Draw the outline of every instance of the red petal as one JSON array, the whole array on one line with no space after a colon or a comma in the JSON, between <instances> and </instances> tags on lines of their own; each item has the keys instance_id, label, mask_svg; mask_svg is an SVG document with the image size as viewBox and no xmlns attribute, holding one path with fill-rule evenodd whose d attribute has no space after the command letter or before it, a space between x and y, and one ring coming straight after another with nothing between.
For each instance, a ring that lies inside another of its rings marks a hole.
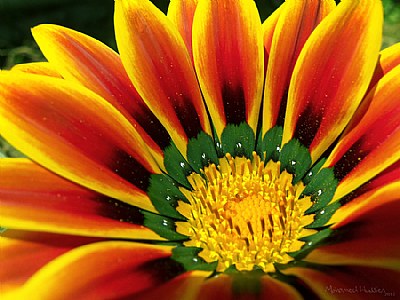
<instances>
[{"instance_id":1,"label":"red petal","mask_svg":"<svg viewBox=\"0 0 400 300\"><path fill-rule=\"evenodd\" d=\"M77 248L55 259L33 276L25 285L20 296L28 300L30 295L35 295L37 299L119 299L125 297L130 297L146 289L157 286L183 271L180 268L169 266L169 270L166 270L171 248L166 246L159 246L113 241L111 242L101 242Z\"/></svg>"},{"instance_id":2,"label":"red petal","mask_svg":"<svg viewBox=\"0 0 400 300\"><path fill-rule=\"evenodd\" d=\"M32 29L33 35L41 50L52 65L57 67L57 69L64 78L82 84L108 101L130 121L137 129L153 151L155 155L159 157L158 161L162 162L162 156L160 147L166 147L169 143L169 136L158 120L145 104L133 86L125 71L123 66L117 53L102 43L88 36L70 29L61 26L51 25L41 25Z\"/></svg>"},{"instance_id":3,"label":"red petal","mask_svg":"<svg viewBox=\"0 0 400 300\"><path fill-rule=\"evenodd\" d=\"M335 166L335 175L341 181L338 187L335 195L335 199L339 199L361 185L369 180L400 159L400 143L398 142L400 138L400 96L399 92L400 80L400 65L389 72L380 80L376 86L368 95L360 108L362 112L362 116L359 122L348 128L332 152L325 164L327 166Z\"/></svg>"},{"instance_id":4,"label":"red petal","mask_svg":"<svg viewBox=\"0 0 400 300\"><path fill-rule=\"evenodd\" d=\"M285 7L283 3L279 8L274 11L264 22L262 25L262 27L264 35L264 68L265 72L266 72L270 55L273 35L278 21L283 7Z\"/></svg>"},{"instance_id":5,"label":"red petal","mask_svg":"<svg viewBox=\"0 0 400 300\"><path fill-rule=\"evenodd\" d=\"M92 236L116 238L157 239L162 239L156 234L143 226L143 217L139 212L137 208L99 194L81 187L54 174L26 159L5 159L0 160L1 175L0 180L0 199L1 223L3 227L9 228L88 236Z\"/></svg>"},{"instance_id":6,"label":"red petal","mask_svg":"<svg viewBox=\"0 0 400 300\"><path fill-rule=\"evenodd\" d=\"M246 120L255 131L257 126L262 94L262 89L264 74L263 51L263 35L261 23L255 3L251 0L238 1L234 0L223 0L219 1L200 1L197 7L193 23L193 53L196 70L205 100L218 136L220 136L227 122L237 124Z\"/></svg>"},{"instance_id":7,"label":"red petal","mask_svg":"<svg viewBox=\"0 0 400 300\"><path fill-rule=\"evenodd\" d=\"M183 274L172 279L164 284L160 286L155 288L149 289L139 294L135 295L134 299L140 300L143 299L156 299L160 300L165 299L165 300L172 299L183 299L187 300L196 299L214 299L212 298L198 297L199 292L201 288L209 282L209 280L214 281L215 279L205 279L212 274L211 272L199 271L191 271Z\"/></svg>"},{"instance_id":8,"label":"red petal","mask_svg":"<svg viewBox=\"0 0 400 300\"><path fill-rule=\"evenodd\" d=\"M261 299L287 299L285 300L297 299L299 300L303 298L294 288L287 284L273 278L268 275L261 277L262 287Z\"/></svg>"},{"instance_id":9,"label":"red petal","mask_svg":"<svg viewBox=\"0 0 400 300\"><path fill-rule=\"evenodd\" d=\"M168 131L176 146L182 153L186 153L187 139L196 136L202 130L211 134L211 130L205 106L203 102L191 59L182 38L174 24L148 0L116 0L115 5L115 26L116 38L122 61L129 76L137 90L149 107Z\"/></svg>"},{"instance_id":10,"label":"red petal","mask_svg":"<svg viewBox=\"0 0 400 300\"><path fill-rule=\"evenodd\" d=\"M113 107L99 96L77 84L65 80L13 71L9 72L3 71L0 75L1 79L0 100L0 122L3 128L2 134L9 142L31 158L52 171L89 188L111 197L154 211L152 204L144 190L148 188L149 174L161 171L149 152L147 146L133 126Z\"/></svg>"},{"instance_id":11,"label":"red petal","mask_svg":"<svg viewBox=\"0 0 400 300\"><path fill-rule=\"evenodd\" d=\"M19 64L14 66L13 65L12 71L18 71L35 74L44 75L59 78L63 78L54 66L47 62L34 62L32 63Z\"/></svg>"},{"instance_id":12,"label":"red petal","mask_svg":"<svg viewBox=\"0 0 400 300\"><path fill-rule=\"evenodd\" d=\"M379 59L375 72L370 84L370 88L373 88L376 84L381 78L395 67L399 65L400 63L400 43L397 43L387 48L386 48L380 52Z\"/></svg>"},{"instance_id":13,"label":"red petal","mask_svg":"<svg viewBox=\"0 0 400 300\"><path fill-rule=\"evenodd\" d=\"M338 236L333 240L331 245L322 246L317 248L306 257L308 261L331 265L354 265L371 266L396 269L400 271L400 221L398 217L398 213L400 208L400 181L388 187L384 187L373 193L369 193L362 197L355 199L356 204L354 205L350 202L350 207L342 213L340 209L332 219L339 222L332 227L337 230Z\"/></svg>"},{"instance_id":14,"label":"red petal","mask_svg":"<svg viewBox=\"0 0 400 300\"><path fill-rule=\"evenodd\" d=\"M286 102L286 95L293 70L298 57L306 41L315 28L335 7L335 2L332 0L302 1L294 0L286 1L280 12L279 19L273 32L268 66L265 80L263 129L264 133L277 124L279 114L284 115L284 109ZM280 113L281 108L283 109Z\"/></svg>"},{"instance_id":15,"label":"red petal","mask_svg":"<svg viewBox=\"0 0 400 300\"><path fill-rule=\"evenodd\" d=\"M82 237L31 232L8 230L0 235L0 256L1 264L0 273L1 293L4 297L9 292L12 300L12 293L17 291L30 277L45 265L57 257L79 246L97 241L98 239Z\"/></svg>"},{"instance_id":16,"label":"red petal","mask_svg":"<svg viewBox=\"0 0 400 300\"><path fill-rule=\"evenodd\" d=\"M365 0L363 1L343 1L315 29L305 44L300 54L293 72L288 93L288 102L283 135L283 144L289 141L292 137L297 137L310 151L314 162L336 139L350 120L363 97L367 89L375 68L379 52L382 36L383 12L381 1L373 0Z\"/></svg>"},{"instance_id":17,"label":"red petal","mask_svg":"<svg viewBox=\"0 0 400 300\"><path fill-rule=\"evenodd\" d=\"M168 16L175 25L177 26L178 30L183 38L186 46L191 57L193 57L192 50L192 27L194 14L199 0L174 0L169 4L168 9Z\"/></svg>"}]
</instances>

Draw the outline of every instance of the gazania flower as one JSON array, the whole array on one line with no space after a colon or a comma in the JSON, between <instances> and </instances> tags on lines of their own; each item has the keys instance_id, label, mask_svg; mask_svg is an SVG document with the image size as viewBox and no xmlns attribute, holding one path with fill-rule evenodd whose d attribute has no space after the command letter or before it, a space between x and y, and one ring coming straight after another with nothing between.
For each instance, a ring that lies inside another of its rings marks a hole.
<instances>
[{"instance_id":1,"label":"gazania flower","mask_svg":"<svg viewBox=\"0 0 400 300\"><path fill-rule=\"evenodd\" d=\"M398 212L400 208L400 43L380 52L383 17L381 0L345 1L336 6L333 0L288 0L262 24L254 2L250 0L172 0L167 17L146 0L115 0L115 30L119 54L86 35L56 25L41 25L33 29L33 35L49 62L21 65L0 74L0 114L1 134L30 159L1 159L1 226L7 228L1 239L2 265L0 275L2 294L13 299L221 299L258 298L262 299L335 298L371 298L399 294L400 244Z\"/></svg>"}]
</instances>

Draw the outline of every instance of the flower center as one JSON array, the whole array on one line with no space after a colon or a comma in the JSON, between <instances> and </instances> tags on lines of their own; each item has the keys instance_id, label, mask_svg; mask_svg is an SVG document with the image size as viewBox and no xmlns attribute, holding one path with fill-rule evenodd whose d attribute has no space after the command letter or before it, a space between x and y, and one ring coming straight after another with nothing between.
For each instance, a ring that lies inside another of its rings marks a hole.
<instances>
[{"instance_id":1,"label":"flower center","mask_svg":"<svg viewBox=\"0 0 400 300\"><path fill-rule=\"evenodd\" d=\"M242 157L232 157L229 153L219 160L219 166L212 164L202 169L200 174L193 173L187 177L192 187L191 191L181 188L189 203L179 201L177 211L187 218L187 222L176 222L177 232L190 237L183 245L198 247L203 250L198 255L207 262L218 261L217 271L222 272L234 265L238 271L251 270L255 267L260 268L266 272L274 270L273 263L286 263L293 259L288 253L299 250L304 243L297 239L309 235L315 231L303 228L313 222L313 215L303 215L312 204L310 197L299 198L305 186L302 182L292 184L293 176L286 171L280 172L280 162L269 161L266 165L254 151L252 160Z\"/></svg>"}]
</instances>

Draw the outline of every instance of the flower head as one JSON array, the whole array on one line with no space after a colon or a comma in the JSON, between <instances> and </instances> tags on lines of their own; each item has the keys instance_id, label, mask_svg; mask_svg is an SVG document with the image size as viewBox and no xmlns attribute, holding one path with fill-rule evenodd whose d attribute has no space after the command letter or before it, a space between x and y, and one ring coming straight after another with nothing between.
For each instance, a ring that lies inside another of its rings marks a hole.
<instances>
[{"instance_id":1,"label":"flower head","mask_svg":"<svg viewBox=\"0 0 400 300\"><path fill-rule=\"evenodd\" d=\"M0 197L2 234L0 247L4 264L0 279L9 297L48 299L71 298L199 299L221 297L229 299L245 296L297 299L302 297L337 298L354 292L361 298L381 291L392 292L399 285L400 255L399 231L400 167L400 43L380 52L383 17L381 0L354 1L346 0L336 6L333 0L288 0L262 24L253 0L172 0L166 17L147 0L115 0L115 31L119 54L84 34L57 25L41 25L33 28L33 34L48 62L20 65L0 73L0 111L1 135L30 158L1 160Z\"/></svg>"}]
</instances>

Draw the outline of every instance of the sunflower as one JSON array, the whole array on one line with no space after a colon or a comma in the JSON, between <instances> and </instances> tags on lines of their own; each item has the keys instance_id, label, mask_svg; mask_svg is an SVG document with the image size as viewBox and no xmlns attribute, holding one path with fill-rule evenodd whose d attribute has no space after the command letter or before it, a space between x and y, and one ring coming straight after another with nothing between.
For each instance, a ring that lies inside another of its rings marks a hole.
<instances>
[{"instance_id":1,"label":"sunflower","mask_svg":"<svg viewBox=\"0 0 400 300\"><path fill-rule=\"evenodd\" d=\"M1 159L0 195L2 236L0 277L3 296L13 299L255 299L344 299L398 296L400 283L400 218L400 43L380 51L383 19L382 3L378 0L343 1L337 6L333 0L288 0L262 24L253 0L173 0L166 16L147 0L115 0L115 31L119 54L98 41L81 33L57 25L41 25L32 29L34 38L48 61L21 65L0 73L0 134L29 158Z\"/></svg>"}]
</instances>

